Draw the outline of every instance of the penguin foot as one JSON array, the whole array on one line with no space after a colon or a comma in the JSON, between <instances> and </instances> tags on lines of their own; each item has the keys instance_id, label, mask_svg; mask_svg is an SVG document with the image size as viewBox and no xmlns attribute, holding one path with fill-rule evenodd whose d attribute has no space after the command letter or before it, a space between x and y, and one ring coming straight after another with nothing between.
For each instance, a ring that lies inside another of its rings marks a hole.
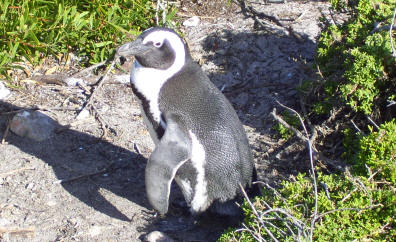
<instances>
[{"instance_id":1,"label":"penguin foot","mask_svg":"<svg viewBox=\"0 0 396 242\"><path fill-rule=\"evenodd\" d=\"M237 203L236 199L234 199L229 201L223 202L224 203L218 201L214 202L210 208L210 212L219 214L221 216L228 216L239 217L243 217L243 213L241 209L237 204L236 201Z\"/></svg>"},{"instance_id":2,"label":"penguin foot","mask_svg":"<svg viewBox=\"0 0 396 242\"><path fill-rule=\"evenodd\" d=\"M170 203L170 207L169 211L170 215L178 217L185 216L189 216L189 207L187 203L184 199L175 199Z\"/></svg>"}]
</instances>

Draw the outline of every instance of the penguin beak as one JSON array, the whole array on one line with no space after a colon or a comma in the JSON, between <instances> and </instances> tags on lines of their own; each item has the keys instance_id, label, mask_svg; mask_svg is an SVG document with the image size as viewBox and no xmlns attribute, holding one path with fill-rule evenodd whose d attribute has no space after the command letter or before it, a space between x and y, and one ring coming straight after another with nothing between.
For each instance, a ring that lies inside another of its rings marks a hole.
<instances>
[{"instance_id":1,"label":"penguin beak","mask_svg":"<svg viewBox=\"0 0 396 242\"><path fill-rule=\"evenodd\" d=\"M135 41L127 43L123 45L117 50L117 54L121 56L127 57L132 55L134 56L142 54L150 50L150 49L148 46L144 45L141 38L137 38Z\"/></svg>"}]
</instances>

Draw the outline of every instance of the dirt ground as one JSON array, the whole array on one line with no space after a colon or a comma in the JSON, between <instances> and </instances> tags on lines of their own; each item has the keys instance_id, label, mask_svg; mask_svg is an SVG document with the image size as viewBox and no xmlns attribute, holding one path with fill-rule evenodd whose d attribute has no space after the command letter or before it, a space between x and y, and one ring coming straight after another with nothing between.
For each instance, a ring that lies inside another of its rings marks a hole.
<instances>
[{"instance_id":1,"label":"dirt ground","mask_svg":"<svg viewBox=\"0 0 396 242\"><path fill-rule=\"evenodd\" d=\"M28 73L23 71L17 79L22 88L12 90L12 94L0 103L0 135L4 141L0 146L0 241L140 241L151 231L162 231L177 241L215 241L229 224L224 218L212 217L204 218L194 225L191 216L181 208L173 207L167 217L160 218L151 209L145 196L144 177L145 164L154 146L142 121L137 101L127 83L116 81L126 75L120 71L113 73L103 86L96 91L90 115L84 118L75 118L95 88L100 75L85 74L80 77L87 83L86 87L65 85L59 76L70 76L77 71L76 59L66 60L61 57L47 62ZM301 81L312 78L312 68L317 38L321 29L319 18L323 17L332 22L326 1L288 1L284 3L265 3L261 1L246 1L246 5L217 1L180 1L179 8L180 22L195 15L200 17L199 25L183 29L194 59L201 64L204 70L233 104L246 129L254 155L260 180L275 186L285 179L292 179L300 171L308 171L309 164L303 143L294 138L286 142L275 138L273 127L275 122L269 113L276 107L278 113L282 111L275 100L299 110L299 95L296 88ZM49 139L38 142L6 132L7 122L20 109L36 109L55 120L57 128ZM40 74L52 75L56 81L41 81L46 78L32 78ZM174 187L172 194L175 200L180 199L180 192ZM132 63L129 59L122 67L128 69Z\"/></svg>"}]
</instances>

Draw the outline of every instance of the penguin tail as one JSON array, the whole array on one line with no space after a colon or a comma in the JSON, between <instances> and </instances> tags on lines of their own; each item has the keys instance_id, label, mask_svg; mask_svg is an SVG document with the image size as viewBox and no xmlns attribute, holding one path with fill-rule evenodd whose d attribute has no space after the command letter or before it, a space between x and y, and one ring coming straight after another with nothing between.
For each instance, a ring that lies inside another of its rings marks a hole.
<instances>
[{"instance_id":1,"label":"penguin tail","mask_svg":"<svg viewBox=\"0 0 396 242\"><path fill-rule=\"evenodd\" d=\"M246 192L249 198L253 198L257 196L261 196L262 194L258 183L257 182L257 172L255 167L253 167L252 181L250 187L248 187L246 188Z\"/></svg>"}]
</instances>

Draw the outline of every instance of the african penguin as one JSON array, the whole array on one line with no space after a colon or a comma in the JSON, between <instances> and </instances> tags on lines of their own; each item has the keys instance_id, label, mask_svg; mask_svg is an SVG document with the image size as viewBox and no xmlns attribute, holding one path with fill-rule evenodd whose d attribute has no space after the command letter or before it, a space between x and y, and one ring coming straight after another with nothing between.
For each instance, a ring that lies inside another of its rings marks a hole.
<instances>
[{"instance_id":1,"label":"african penguin","mask_svg":"<svg viewBox=\"0 0 396 242\"><path fill-rule=\"evenodd\" d=\"M156 146L148 161L145 171L145 178L146 190L149 202L161 214L167 214L171 184L174 179L181 190L192 214L199 214L210 207L220 214L231 215L235 213L233 202L236 197L241 196L240 184L244 187L250 187L255 171L252 157L245 132L234 109L226 98L193 60L185 43L176 32L168 28L154 27L143 32L135 41L123 45L117 50L120 56L134 55L136 59L131 71L131 83L133 91L140 102L145 123Z\"/></svg>"}]
</instances>

